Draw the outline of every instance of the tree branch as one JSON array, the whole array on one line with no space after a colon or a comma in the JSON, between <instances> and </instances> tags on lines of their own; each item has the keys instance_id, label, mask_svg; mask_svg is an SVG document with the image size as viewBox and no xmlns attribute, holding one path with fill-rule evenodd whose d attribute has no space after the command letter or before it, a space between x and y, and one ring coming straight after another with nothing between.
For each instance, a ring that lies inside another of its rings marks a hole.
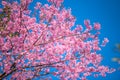
<instances>
[{"instance_id":1,"label":"tree branch","mask_svg":"<svg viewBox=\"0 0 120 80\"><path fill-rule=\"evenodd\" d=\"M64 37L68 37L77 36L81 34L73 34L71 35L63 36L59 37L54 40L50 40L43 43L41 43L34 46L44 45L54 41L57 40L63 39Z\"/></svg>"}]
</instances>

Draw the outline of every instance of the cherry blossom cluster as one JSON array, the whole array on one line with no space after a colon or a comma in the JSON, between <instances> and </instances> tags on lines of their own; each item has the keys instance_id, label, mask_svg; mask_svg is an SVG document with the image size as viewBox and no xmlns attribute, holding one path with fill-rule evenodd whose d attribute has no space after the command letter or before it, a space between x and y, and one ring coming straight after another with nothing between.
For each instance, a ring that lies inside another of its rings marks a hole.
<instances>
[{"instance_id":1,"label":"cherry blossom cluster","mask_svg":"<svg viewBox=\"0 0 120 80\"><path fill-rule=\"evenodd\" d=\"M114 69L110 69L109 67L102 65L101 64L102 57L100 53L101 47L99 46L105 46L107 42L109 42L107 38L104 38L103 42L101 43L100 44L99 36L100 32L98 31L101 29L101 25L97 22L92 25L89 20L85 20L83 24L87 27L83 27L82 25L75 25L75 21L76 21L75 17L71 14L71 9L61 8L61 7L63 0L47 0L52 4L46 4L42 5L39 1L35 7L35 11L39 11L38 15L31 16L32 12L32 11L28 9L28 6L32 0L21 0L21 2L20 3L16 2L8 3L10 2L2 1L3 8L0 9L0 11L1 15L4 11L5 12L4 16L0 18L0 79L6 79L10 78L14 80L30 80L35 78L44 79L48 79L52 77L48 76L50 77L43 77L51 74L57 77L62 80L70 80L68 79L74 80L78 79L78 78L82 80L87 80L87 76L91 76L93 72L95 77L100 76L98 75L105 76L106 76L106 73L110 73L114 72ZM9 14L9 18L7 15L8 13L8 8L10 10ZM74 25L75 29L71 31L71 29ZM92 32L93 30L97 31L93 34ZM37 18L39 18L39 21L37 21ZM55 70L50 70L53 69Z\"/></svg>"}]
</instances>

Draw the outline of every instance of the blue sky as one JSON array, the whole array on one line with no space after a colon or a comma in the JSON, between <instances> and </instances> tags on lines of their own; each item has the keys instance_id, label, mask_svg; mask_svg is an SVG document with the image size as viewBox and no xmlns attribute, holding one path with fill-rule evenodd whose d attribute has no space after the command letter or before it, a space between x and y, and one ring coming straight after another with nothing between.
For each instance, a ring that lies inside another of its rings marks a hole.
<instances>
[{"instance_id":1,"label":"blue sky","mask_svg":"<svg viewBox=\"0 0 120 80\"><path fill-rule=\"evenodd\" d=\"M120 53L118 53L114 51L114 47L116 43L120 43L120 0L64 0L64 6L67 8L71 8L72 10L72 14L77 18L76 23L77 24L83 24L84 19L88 19L92 22L91 23L97 22L101 23L102 27L101 31L101 35L99 36L101 40L105 37L107 37L108 38L110 42L108 43L106 47L102 48L102 49L101 53L104 59L103 58L102 64L107 65L113 68L116 68L117 69L120 65L116 63L111 61L111 58L114 57L120 57ZM88 80L119 80L120 78L120 71L117 71L111 74L109 74L105 77L104 78L102 77L95 78L90 76L89 78L88 76ZM35 1L31 4L34 5L36 4L33 4L37 1L39 1L44 4L45 3L47 3L47 0L33 0ZM30 6L31 10L33 7L34 6ZM53 78L54 80L56 79L54 78Z\"/></svg>"}]
</instances>

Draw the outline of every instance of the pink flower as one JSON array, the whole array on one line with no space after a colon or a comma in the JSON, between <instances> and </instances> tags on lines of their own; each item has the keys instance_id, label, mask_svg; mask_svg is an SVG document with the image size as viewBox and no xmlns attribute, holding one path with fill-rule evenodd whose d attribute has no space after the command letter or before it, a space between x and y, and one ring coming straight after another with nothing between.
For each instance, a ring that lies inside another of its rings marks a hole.
<instances>
[{"instance_id":1,"label":"pink flower","mask_svg":"<svg viewBox=\"0 0 120 80\"><path fill-rule=\"evenodd\" d=\"M92 26L90 24L90 20L84 20L84 23L86 27L88 30L92 30Z\"/></svg>"},{"instance_id":2,"label":"pink flower","mask_svg":"<svg viewBox=\"0 0 120 80\"><path fill-rule=\"evenodd\" d=\"M2 12L4 10L0 8L0 12Z\"/></svg>"},{"instance_id":3,"label":"pink flower","mask_svg":"<svg viewBox=\"0 0 120 80\"><path fill-rule=\"evenodd\" d=\"M78 31L82 31L83 29L82 25L77 25L77 26L76 30Z\"/></svg>"},{"instance_id":4,"label":"pink flower","mask_svg":"<svg viewBox=\"0 0 120 80\"><path fill-rule=\"evenodd\" d=\"M94 23L94 29L96 30L100 30L101 29L101 25L98 23Z\"/></svg>"},{"instance_id":5,"label":"pink flower","mask_svg":"<svg viewBox=\"0 0 120 80\"><path fill-rule=\"evenodd\" d=\"M62 4L63 0L48 0L48 2L50 2L54 4L56 4L57 7L61 6L61 2Z\"/></svg>"},{"instance_id":6,"label":"pink flower","mask_svg":"<svg viewBox=\"0 0 120 80\"><path fill-rule=\"evenodd\" d=\"M6 21L8 20L6 16L4 19L3 17L3 21L7 22Z\"/></svg>"},{"instance_id":7,"label":"pink flower","mask_svg":"<svg viewBox=\"0 0 120 80\"><path fill-rule=\"evenodd\" d=\"M7 5L7 2L6 1L2 1L2 5L5 5L3 6Z\"/></svg>"},{"instance_id":8,"label":"pink flower","mask_svg":"<svg viewBox=\"0 0 120 80\"><path fill-rule=\"evenodd\" d=\"M101 46L105 46L109 41L108 38L104 38L104 39Z\"/></svg>"},{"instance_id":9,"label":"pink flower","mask_svg":"<svg viewBox=\"0 0 120 80\"><path fill-rule=\"evenodd\" d=\"M86 19L88 20L84 20L84 22L85 26L89 26L90 24L90 20Z\"/></svg>"},{"instance_id":10,"label":"pink flower","mask_svg":"<svg viewBox=\"0 0 120 80\"><path fill-rule=\"evenodd\" d=\"M41 9L39 8L43 5L39 2L37 2L35 9Z\"/></svg>"}]
</instances>

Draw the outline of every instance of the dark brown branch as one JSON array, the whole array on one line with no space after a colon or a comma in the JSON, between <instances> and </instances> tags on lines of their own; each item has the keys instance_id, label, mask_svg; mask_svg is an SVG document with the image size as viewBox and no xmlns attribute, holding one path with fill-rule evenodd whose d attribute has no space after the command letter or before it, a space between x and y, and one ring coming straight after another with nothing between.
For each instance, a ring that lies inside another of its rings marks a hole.
<instances>
[{"instance_id":1,"label":"dark brown branch","mask_svg":"<svg viewBox=\"0 0 120 80\"><path fill-rule=\"evenodd\" d=\"M64 59L63 61L59 61L54 63L47 64L43 64L32 66L26 66L22 67L19 69L15 67L13 67L11 71L8 73L4 72L4 73L0 75L0 80L1 80L13 73L17 71L19 71L27 68L40 67L42 66L42 68L47 67L54 67L50 65L56 64L62 62L66 61Z\"/></svg>"},{"instance_id":2,"label":"dark brown branch","mask_svg":"<svg viewBox=\"0 0 120 80\"><path fill-rule=\"evenodd\" d=\"M43 35L43 31L42 33L39 37L33 44L34 46L42 36Z\"/></svg>"},{"instance_id":3,"label":"dark brown branch","mask_svg":"<svg viewBox=\"0 0 120 80\"><path fill-rule=\"evenodd\" d=\"M4 72L1 76L0 74L0 80L1 80L8 76L17 70L15 67L14 69L13 69L8 73Z\"/></svg>"},{"instance_id":4,"label":"dark brown branch","mask_svg":"<svg viewBox=\"0 0 120 80\"><path fill-rule=\"evenodd\" d=\"M61 66L54 66L54 64L66 62L64 61L69 61L67 60L60 60L60 61L52 63L46 64L42 64L29 66L19 67L21 69L19 69L15 67L12 68L10 72L10 73L7 74L5 71L1 76L0 74L0 80L2 80L4 78L17 71L19 71L23 70L27 68L35 68L40 67L40 68L53 67L63 67ZM75 59L73 58L69 59L71 60ZM14 64L14 66L15 66L15 65Z\"/></svg>"},{"instance_id":5,"label":"dark brown branch","mask_svg":"<svg viewBox=\"0 0 120 80\"><path fill-rule=\"evenodd\" d=\"M54 40L50 40L43 43L41 43L34 46L36 46L48 44L48 43L53 42L56 40L59 40L65 38L63 37L68 37L77 36L81 34L73 34L71 35L63 36L59 37Z\"/></svg>"}]
</instances>

